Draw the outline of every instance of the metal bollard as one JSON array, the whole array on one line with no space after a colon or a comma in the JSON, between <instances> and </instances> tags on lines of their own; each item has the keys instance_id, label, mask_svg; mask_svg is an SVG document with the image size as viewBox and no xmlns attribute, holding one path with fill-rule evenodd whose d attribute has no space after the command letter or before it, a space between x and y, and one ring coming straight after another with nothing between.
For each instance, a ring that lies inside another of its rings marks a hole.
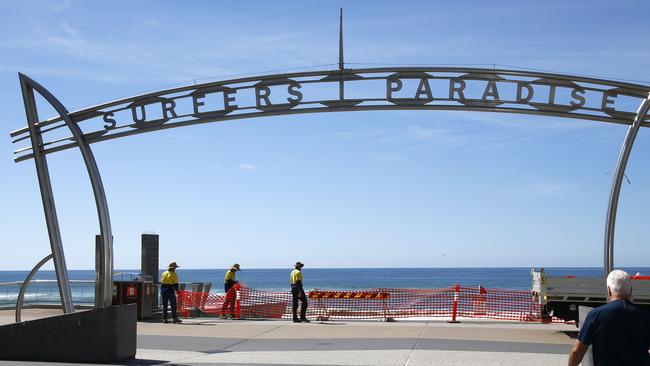
<instances>
[{"instance_id":1,"label":"metal bollard","mask_svg":"<svg viewBox=\"0 0 650 366\"><path fill-rule=\"evenodd\" d=\"M236 292L235 309L235 316L237 319L241 319L241 294L240 289L241 291L241 287L238 283L233 286Z\"/></svg>"},{"instance_id":2,"label":"metal bollard","mask_svg":"<svg viewBox=\"0 0 650 366\"><path fill-rule=\"evenodd\" d=\"M458 304L460 292L460 285L456 284L454 288L454 296L452 308L452 320L448 321L448 323L459 323L461 322L456 320L457 316Z\"/></svg>"}]
</instances>

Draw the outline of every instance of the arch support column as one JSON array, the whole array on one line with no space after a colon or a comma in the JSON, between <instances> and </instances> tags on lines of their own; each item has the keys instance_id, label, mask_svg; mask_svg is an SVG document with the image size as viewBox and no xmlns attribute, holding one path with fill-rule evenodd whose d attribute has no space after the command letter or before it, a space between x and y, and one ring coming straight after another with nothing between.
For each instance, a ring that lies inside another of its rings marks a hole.
<instances>
[{"instance_id":1,"label":"arch support column","mask_svg":"<svg viewBox=\"0 0 650 366\"><path fill-rule=\"evenodd\" d=\"M42 139L40 129L37 125L39 121L33 88L28 83L21 75L20 80L21 87L30 135L31 142L42 201L54 265L60 296L64 313L69 313L74 312L74 308L68 276L67 268L62 243L61 236L46 157L42 152Z\"/></svg>"},{"instance_id":2,"label":"arch support column","mask_svg":"<svg viewBox=\"0 0 650 366\"><path fill-rule=\"evenodd\" d=\"M623 181L628 160L635 140L642 123L646 116L650 107L650 94L641 105L638 110L635 119L629 128L622 146L620 152L614 175L607 212L604 245L604 266L605 276L614 269L614 247L615 227L617 210L621 187Z\"/></svg>"},{"instance_id":3,"label":"arch support column","mask_svg":"<svg viewBox=\"0 0 650 366\"><path fill-rule=\"evenodd\" d=\"M54 108L71 132L83 158L92 187L97 211L102 240L101 253L102 262L97 271L96 280L99 288L96 292L95 306L99 308L110 307L112 302L113 240L110 219L104 188L94 156L79 126L71 119L67 110L59 100L40 84L20 72L19 77L27 116L32 147L46 219L54 263L63 306L65 314L74 311L62 244L61 236L57 218L49 173L45 156L42 152L42 140L34 94L35 90Z\"/></svg>"}]
</instances>

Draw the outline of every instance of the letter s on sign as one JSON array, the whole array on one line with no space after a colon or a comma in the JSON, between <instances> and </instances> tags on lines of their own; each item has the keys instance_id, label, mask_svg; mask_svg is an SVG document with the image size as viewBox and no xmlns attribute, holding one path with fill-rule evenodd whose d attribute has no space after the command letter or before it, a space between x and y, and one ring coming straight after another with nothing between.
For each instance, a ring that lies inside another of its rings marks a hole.
<instances>
[{"instance_id":1,"label":"letter s on sign","mask_svg":"<svg viewBox=\"0 0 650 366\"><path fill-rule=\"evenodd\" d=\"M107 112L103 114L103 121L107 123L103 126L106 130L110 130L115 128L117 123L115 119L113 118L115 113L111 112Z\"/></svg>"},{"instance_id":2,"label":"letter s on sign","mask_svg":"<svg viewBox=\"0 0 650 366\"><path fill-rule=\"evenodd\" d=\"M298 82L294 82L290 84L289 83L288 90L287 88L289 94L295 97L296 98L290 98L292 97L287 98L287 101L292 104L298 104L302 101L303 97L303 93L298 90L299 88L300 90L301 86Z\"/></svg>"}]
</instances>

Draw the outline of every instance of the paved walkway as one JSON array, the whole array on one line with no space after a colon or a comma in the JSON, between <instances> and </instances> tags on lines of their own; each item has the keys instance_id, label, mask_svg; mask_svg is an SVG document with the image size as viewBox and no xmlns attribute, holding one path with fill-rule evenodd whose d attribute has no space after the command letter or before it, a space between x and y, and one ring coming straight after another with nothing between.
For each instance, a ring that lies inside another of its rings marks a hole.
<instances>
[{"instance_id":1,"label":"paved walkway","mask_svg":"<svg viewBox=\"0 0 650 366\"><path fill-rule=\"evenodd\" d=\"M449 324L443 321L402 321L391 323L377 322L318 322L296 324L282 320L255 321L206 319L202 320L187 320L182 324L164 324L157 322L138 322L138 352L135 360L124 365L207 365L398 365L402 366L431 365L565 365L576 327L568 325L530 324L489 321L465 321L459 324ZM45 365L48 363L21 363L0 361L0 365ZM5 314L0 314L0 324L6 322Z\"/></svg>"}]
</instances>

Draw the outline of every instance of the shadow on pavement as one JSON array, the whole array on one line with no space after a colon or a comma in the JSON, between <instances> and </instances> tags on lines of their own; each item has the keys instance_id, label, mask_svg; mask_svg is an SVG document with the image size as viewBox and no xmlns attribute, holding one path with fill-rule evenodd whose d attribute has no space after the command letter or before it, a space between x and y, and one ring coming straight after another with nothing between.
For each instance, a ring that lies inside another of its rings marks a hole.
<instances>
[{"instance_id":1,"label":"shadow on pavement","mask_svg":"<svg viewBox=\"0 0 650 366\"><path fill-rule=\"evenodd\" d=\"M564 334L572 339L576 339L578 337L579 331L561 331L558 333L560 333Z\"/></svg>"}]
</instances>

